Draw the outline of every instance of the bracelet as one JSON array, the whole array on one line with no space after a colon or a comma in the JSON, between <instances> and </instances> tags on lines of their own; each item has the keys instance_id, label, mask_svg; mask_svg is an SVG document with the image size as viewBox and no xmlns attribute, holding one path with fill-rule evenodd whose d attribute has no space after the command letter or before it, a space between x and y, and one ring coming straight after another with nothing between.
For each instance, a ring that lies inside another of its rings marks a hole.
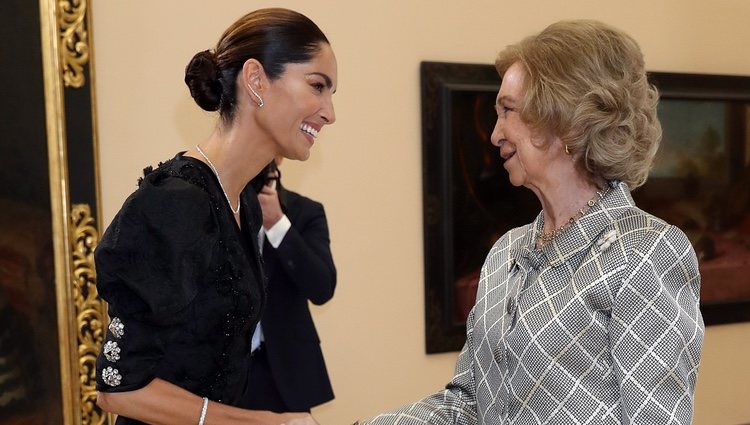
<instances>
[{"instance_id":1,"label":"bracelet","mask_svg":"<svg viewBox=\"0 0 750 425\"><path fill-rule=\"evenodd\" d=\"M208 406L208 401L209 401L207 397L203 397L202 400L202 405L200 417L198 423L198 425L204 425Z\"/></svg>"}]
</instances>

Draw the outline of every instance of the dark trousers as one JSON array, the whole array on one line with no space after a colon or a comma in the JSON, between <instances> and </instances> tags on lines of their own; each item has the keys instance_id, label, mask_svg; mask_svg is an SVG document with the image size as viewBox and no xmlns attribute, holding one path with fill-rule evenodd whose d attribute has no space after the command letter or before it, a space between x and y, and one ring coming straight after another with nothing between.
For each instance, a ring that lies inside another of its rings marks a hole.
<instances>
[{"instance_id":1,"label":"dark trousers","mask_svg":"<svg viewBox=\"0 0 750 425\"><path fill-rule=\"evenodd\" d=\"M255 410L269 410L274 412L281 413L289 411L281 396L271 373L269 362L267 357L268 353L264 344L262 344L251 356L251 362L248 371L249 375L242 407Z\"/></svg>"}]
</instances>

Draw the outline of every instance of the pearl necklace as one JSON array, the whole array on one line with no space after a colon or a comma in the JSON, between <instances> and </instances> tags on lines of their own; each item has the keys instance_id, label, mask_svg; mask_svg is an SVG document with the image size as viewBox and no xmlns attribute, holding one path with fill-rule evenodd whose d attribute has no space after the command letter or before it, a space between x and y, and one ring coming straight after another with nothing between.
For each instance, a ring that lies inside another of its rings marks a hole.
<instances>
[{"instance_id":1,"label":"pearl necklace","mask_svg":"<svg viewBox=\"0 0 750 425\"><path fill-rule=\"evenodd\" d=\"M197 150L203 157L215 175L221 188L224 195L230 207L230 209L235 215L239 213L241 205L240 201L238 196L237 209L232 208L231 202L229 197L223 185L220 177L218 172L216 168L205 153L200 147L199 145L195 145Z\"/></svg>"},{"instance_id":2,"label":"pearl necklace","mask_svg":"<svg viewBox=\"0 0 750 425\"><path fill-rule=\"evenodd\" d=\"M558 228L547 232L543 232L537 236L538 239L537 246L543 246L550 242L560 234L575 223L579 219L582 217L602 199L605 197L609 190L609 187L603 191L597 191L595 196L587 202L584 208L579 209L576 215L568 219L568 221Z\"/></svg>"}]
</instances>

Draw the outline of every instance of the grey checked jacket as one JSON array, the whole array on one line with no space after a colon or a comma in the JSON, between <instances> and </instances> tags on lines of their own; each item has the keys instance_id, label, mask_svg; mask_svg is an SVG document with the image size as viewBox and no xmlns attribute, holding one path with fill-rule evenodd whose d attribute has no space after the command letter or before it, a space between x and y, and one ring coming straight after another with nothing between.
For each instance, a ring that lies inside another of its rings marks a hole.
<instances>
[{"instance_id":1,"label":"grey checked jacket","mask_svg":"<svg viewBox=\"0 0 750 425\"><path fill-rule=\"evenodd\" d=\"M541 424L641 424L645 425L690 424L693 416L693 398L705 327L699 309L700 278L696 256L684 232L635 207L627 184L612 181L610 190L598 204L541 250L534 250L536 237L544 226L541 213L532 224L511 230L495 243L483 264L476 301L467 321L467 341L457 361L455 376L445 390L393 412L383 414L365 423L376 425L395 424L458 424L462 425Z\"/></svg>"}]
</instances>

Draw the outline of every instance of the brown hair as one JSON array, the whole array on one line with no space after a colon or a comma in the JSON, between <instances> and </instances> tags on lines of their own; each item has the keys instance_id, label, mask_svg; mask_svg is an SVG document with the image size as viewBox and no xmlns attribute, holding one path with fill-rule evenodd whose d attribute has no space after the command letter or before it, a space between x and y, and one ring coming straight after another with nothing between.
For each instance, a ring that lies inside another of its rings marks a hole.
<instances>
[{"instance_id":1,"label":"brown hair","mask_svg":"<svg viewBox=\"0 0 750 425\"><path fill-rule=\"evenodd\" d=\"M575 153L581 153L581 166L595 176L610 180L622 180L633 189L645 183L661 139L661 126L657 117L658 92L647 80L643 56L635 40L623 32L600 22L589 20L577 20L554 23L541 32L503 50L497 57L495 64L501 78L512 64L519 63L525 71L525 95L520 111L522 120L537 130L557 135Z\"/></svg>"},{"instance_id":2,"label":"brown hair","mask_svg":"<svg viewBox=\"0 0 750 425\"><path fill-rule=\"evenodd\" d=\"M246 14L229 27L221 37L215 49L202 51L194 55L185 70L185 82L190 90L191 95L199 106L205 110L212 111L219 110L224 122L231 122L236 108L236 79L245 62L252 57L263 65L266 75L272 80L279 78L284 73L286 64L308 62L320 49L322 43L329 44L328 40L318 26L307 17L297 12L281 8L269 8L259 10Z\"/></svg>"}]
</instances>

